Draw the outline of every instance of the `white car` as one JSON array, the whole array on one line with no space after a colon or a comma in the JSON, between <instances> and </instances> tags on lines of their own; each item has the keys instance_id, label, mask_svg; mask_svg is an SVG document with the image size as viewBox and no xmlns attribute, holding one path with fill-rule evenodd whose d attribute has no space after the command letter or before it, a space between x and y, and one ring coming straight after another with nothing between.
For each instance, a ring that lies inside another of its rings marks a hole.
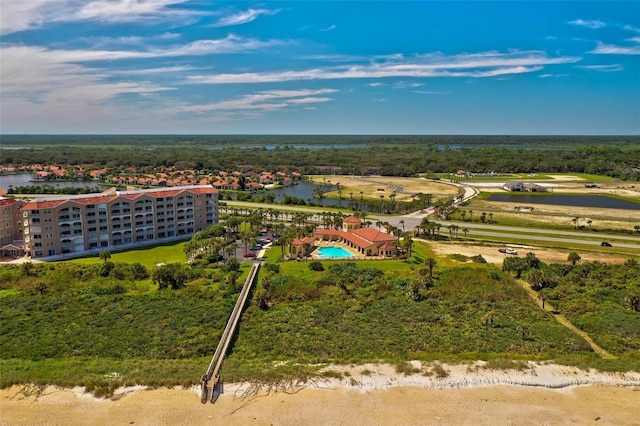
<instances>
[{"instance_id":1,"label":"white car","mask_svg":"<svg viewBox=\"0 0 640 426\"><path fill-rule=\"evenodd\" d=\"M518 254L516 250L511 248L506 248L505 251L506 254L516 255Z\"/></svg>"}]
</instances>

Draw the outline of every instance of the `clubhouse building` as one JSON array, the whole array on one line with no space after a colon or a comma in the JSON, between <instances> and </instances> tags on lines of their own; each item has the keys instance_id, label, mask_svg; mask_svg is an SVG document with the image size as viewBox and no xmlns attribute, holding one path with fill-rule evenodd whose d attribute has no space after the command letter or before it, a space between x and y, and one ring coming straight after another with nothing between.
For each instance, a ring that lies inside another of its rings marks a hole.
<instances>
[{"instance_id":1,"label":"clubhouse building","mask_svg":"<svg viewBox=\"0 0 640 426\"><path fill-rule=\"evenodd\" d=\"M343 225L342 229L318 229L314 232L314 236L295 240L291 243L290 248L291 258L303 257L309 254L320 244L335 243L347 247L352 251L363 257L373 257L388 258L397 256L397 246L398 238L390 234L371 227L362 227L362 223L360 219L355 216L349 216L343 220Z\"/></svg>"}]
</instances>

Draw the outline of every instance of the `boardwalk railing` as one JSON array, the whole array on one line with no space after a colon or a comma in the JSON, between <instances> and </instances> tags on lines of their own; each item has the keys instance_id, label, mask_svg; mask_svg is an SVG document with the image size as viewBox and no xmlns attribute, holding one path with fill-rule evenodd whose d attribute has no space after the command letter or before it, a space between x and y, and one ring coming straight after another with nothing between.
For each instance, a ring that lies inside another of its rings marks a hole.
<instances>
[{"instance_id":1,"label":"boardwalk railing","mask_svg":"<svg viewBox=\"0 0 640 426\"><path fill-rule=\"evenodd\" d=\"M211 395L211 401L213 404L218 395L217 391L219 382L219 375L223 360L240 318L252 285L255 279L261 263L254 263L246 280L233 310L228 321L207 371L201 378L201 401L204 405L209 399L209 392Z\"/></svg>"}]
</instances>

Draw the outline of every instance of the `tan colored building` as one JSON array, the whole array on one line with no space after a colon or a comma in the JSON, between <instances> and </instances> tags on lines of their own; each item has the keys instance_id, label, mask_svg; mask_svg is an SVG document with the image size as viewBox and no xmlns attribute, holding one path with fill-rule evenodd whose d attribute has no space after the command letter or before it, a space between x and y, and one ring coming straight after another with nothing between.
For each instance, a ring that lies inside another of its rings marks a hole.
<instances>
[{"instance_id":1,"label":"tan colored building","mask_svg":"<svg viewBox=\"0 0 640 426\"><path fill-rule=\"evenodd\" d=\"M23 236L22 221L20 216L21 212L20 209L25 203L24 201L0 196L0 257L17 257L23 255L23 246L22 242Z\"/></svg>"},{"instance_id":2,"label":"tan colored building","mask_svg":"<svg viewBox=\"0 0 640 426\"><path fill-rule=\"evenodd\" d=\"M22 215L25 253L33 258L38 258L82 253L96 250L115 249L134 244L151 244L159 241L187 237L210 226L218 223L218 191L210 185L194 185L175 188L128 191L79 196L75 197L36 199L25 204L22 208Z\"/></svg>"},{"instance_id":3,"label":"tan colored building","mask_svg":"<svg viewBox=\"0 0 640 426\"><path fill-rule=\"evenodd\" d=\"M308 255L315 247L315 237L307 237L305 238L297 239L293 240L290 246L290 258L304 257Z\"/></svg>"}]
</instances>

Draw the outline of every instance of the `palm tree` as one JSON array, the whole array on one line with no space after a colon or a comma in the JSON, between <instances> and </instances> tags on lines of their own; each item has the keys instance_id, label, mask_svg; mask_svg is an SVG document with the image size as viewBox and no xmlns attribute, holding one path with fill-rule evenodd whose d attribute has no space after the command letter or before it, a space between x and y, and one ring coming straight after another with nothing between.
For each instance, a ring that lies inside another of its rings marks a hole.
<instances>
[{"instance_id":1,"label":"palm tree","mask_svg":"<svg viewBox=\"0 0 640 426\"><path fill-rule=\"evenodd\" d=\"M21 265L22 273L27 276L30 276L33 266L34 265L30 262L26 262Z\"/></svg>"},{"instance_id":2,"label":"palm tree","mask_svg":"<svg viewBox=\"0 0 640 426\"><path fill-rule=\"evenodd\" d=\"M98 257L106 263L111 257L111 253L107 250L101 250Z\"/></svg>"},{"instance_id":3,"label":"palm tree","mask_svg":"<svg viewBox=\"0 0 640 426\"><path fill-rule=\"evenodd\" d=\"M466 228L462 228L464 229L462 230L465 236L466 237L469 231L470 230Z\"/></svg>"},{"instance_id":4,"label":"palm tree","mask_svg":"<svg viewBox=\"0 0 640 426\"><path fill-rule=\"evenodd\" d=\"M437 264L436 260L433 258L429 257L425 259L425 264L429 270L429 275L432 280L433 278L433 270L434 268Z\"/></svg>"},{"instance_id":5,"label":"palm tree","mask_svg":"<svg viewBox=\"0 0 640 426\"><path fill-rule=\"evenodd\" d=\"M404 248L408 258L410 258L412 254L412 250L413 242L412 237L407 234L405 234L403 238L403 248Z\"/></svg>"},{"instance_id":6,"label":"palm tree","mask_svg":"<svg viewBox=\"0 0 640 426\"><path fill-rule=\"evenodd\" d=\"M399 223L402 227L403 232L405 232L405 222L403 219L399 221Z\"/></svg>"}]
</instances>

